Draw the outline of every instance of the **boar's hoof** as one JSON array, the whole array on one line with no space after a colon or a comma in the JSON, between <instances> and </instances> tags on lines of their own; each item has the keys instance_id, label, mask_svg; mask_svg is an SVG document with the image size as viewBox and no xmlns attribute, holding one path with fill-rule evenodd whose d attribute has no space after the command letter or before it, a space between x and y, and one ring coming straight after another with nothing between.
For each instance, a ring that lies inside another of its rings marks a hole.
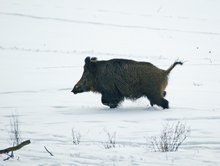
<instances>
[{"instance_id":1,"label":"boar's hoof","mask_svg":"<svg viewBox=\"0 0 220 166\"><path fill-rule=\"evenodd\" d=\"M169 103L166 99L162 99L162 101L161 105L163 109L168 109L169 107Z\"/></svg>"},{"instance_id":2,"label":"boar's hoof","mask_svg":"<svg viewBox=\"0 0 220 166\"><path fill-rule=\"evenodd\" d=\"M151 101L150 100L150 104L153 108L154 103Z\"/></svg>"},{"instance_id":3,"label":"boar's hoof","mask_svg":"<svg viewBox=\"0 0 220 166\"><path fill-rule=\"evenodd\" d=\"M117 104L115 104L111 103L110 105L109 103L109 107L111 108L115 108L119 105Z\"/></svg>"},{"instance_id":4,"label":"boar's hoof","mask_svg":"<svg viewBox=\"0 0 220 166\"><path fill-rule=\"evenodd\" d=\"M111 108L115 108L119 105L118 104L112 103L102 103L105 105L110 107Z\"/></svg>"}]
</instances>

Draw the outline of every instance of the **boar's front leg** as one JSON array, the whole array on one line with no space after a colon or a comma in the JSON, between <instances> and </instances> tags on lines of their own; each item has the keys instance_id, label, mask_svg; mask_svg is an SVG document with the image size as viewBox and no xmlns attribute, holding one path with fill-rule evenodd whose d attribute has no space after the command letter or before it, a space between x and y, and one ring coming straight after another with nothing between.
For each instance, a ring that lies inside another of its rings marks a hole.
<instances>
[{"instance_id":1,"label":"boar's front leg","mask_svg":"<svg viewBox=\"0 0 220 166\"><path fill-rule=\"evenodd\" d=\"M123 99L123 97L108 93L102 93L102 99L101 97L102 104L103 104L110 107L111 108L116 108Z\"/></svg>"}]
</instances>

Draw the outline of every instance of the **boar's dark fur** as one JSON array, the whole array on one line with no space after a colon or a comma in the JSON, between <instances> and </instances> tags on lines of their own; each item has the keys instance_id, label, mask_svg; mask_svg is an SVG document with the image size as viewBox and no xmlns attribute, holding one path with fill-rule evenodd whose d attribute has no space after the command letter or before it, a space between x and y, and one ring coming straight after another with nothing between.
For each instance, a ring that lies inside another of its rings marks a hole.
<instances>
[{"instance_id":1,"label":"boar's dark fur","mask_svg":"<svg viewBox=\"0 0 220 166\"><path fill-rule=\"evenodd\" d=\"M151 106L155 104L165 109L170 107L168 101L164 98L166 94L165 89L167 85L168 81L168 76L171 70L178 64L182 65L183 63L177 61L173 64L166 70L163 70L158 68L152 64L147 62L139 62L131 60L123 59L113 59L106 61L99 61L95 58L86 57L85 62L83 75L79 81L74 87L72 91L75 94L90 91L101 93L102 97L101 100L103 104L109 106L110 108L114 108L118 106L118 104L124 100L124 98L135 99L145 96L149 99Z\"/></svg>"}]
</instances>

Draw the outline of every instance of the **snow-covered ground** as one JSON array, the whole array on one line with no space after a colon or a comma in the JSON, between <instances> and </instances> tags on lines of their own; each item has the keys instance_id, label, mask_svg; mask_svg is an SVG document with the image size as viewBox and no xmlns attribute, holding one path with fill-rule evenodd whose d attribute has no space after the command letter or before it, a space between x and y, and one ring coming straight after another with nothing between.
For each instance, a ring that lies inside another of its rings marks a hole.
<instances>
[{"instance_id":1,"label":"snow-covered ground","mask_svg":"<svg viewBox=\"0 0 220 166\"><path fill-rule=\"evenodd\" d=\"M15 158L4 162L6 155L0 155L0 165L124 165L214 165L220 165L220 46L220 1L216 0L154 0L150 1L144 0L79 0L0 0L0 150L11 146L10 135L10 122L12 114L18 114L19 124L22 140L30 139L31 143L15 153ZM150 62L161 68L166 69L177 59L185 61L185 65L176 67L171 73L166 97L170 102L170 109L164 110L158 107L150 107L149 101L145 98L134 101L125 100L119 108L111 110L100 103L100 94L86 93L75 95L70 92L74 85L80 79L83 69L85 56L94 56L101 60L105 60L113 58L125 58ZM173 123L181 121L191 128L191 134L177 152L162 153L153 151L149 146L148 138L159 134L164 124L168 122ZM108 141L107 133L116 133L116 148L105 149L104 142ZM72 145L72 129L81 135L81 141L79 145ZM46 152L44 145L54 154L53 158Z\"/></svg>"}]
</instances>

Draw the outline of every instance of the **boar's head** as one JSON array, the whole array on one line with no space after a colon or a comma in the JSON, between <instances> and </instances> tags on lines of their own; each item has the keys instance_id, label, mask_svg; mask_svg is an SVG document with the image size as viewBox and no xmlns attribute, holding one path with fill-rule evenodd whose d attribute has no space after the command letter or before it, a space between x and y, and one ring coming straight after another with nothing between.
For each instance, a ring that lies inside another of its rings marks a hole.
<instances>
[{"instance_id":1,"label":"boar's head","mask_svg":"<svg viewBox=\"0 0 220 166\"><path fill-rule=\"evenodd\" d=\"M95 57L89 58L91 57L86 57L85 60L84 70L83 74L81 78L74 87L72 91L70 92L73 92L75 94L89 91L93 91L94 90L95 74L97 58Z\"/></svg>"}]
</instances>

